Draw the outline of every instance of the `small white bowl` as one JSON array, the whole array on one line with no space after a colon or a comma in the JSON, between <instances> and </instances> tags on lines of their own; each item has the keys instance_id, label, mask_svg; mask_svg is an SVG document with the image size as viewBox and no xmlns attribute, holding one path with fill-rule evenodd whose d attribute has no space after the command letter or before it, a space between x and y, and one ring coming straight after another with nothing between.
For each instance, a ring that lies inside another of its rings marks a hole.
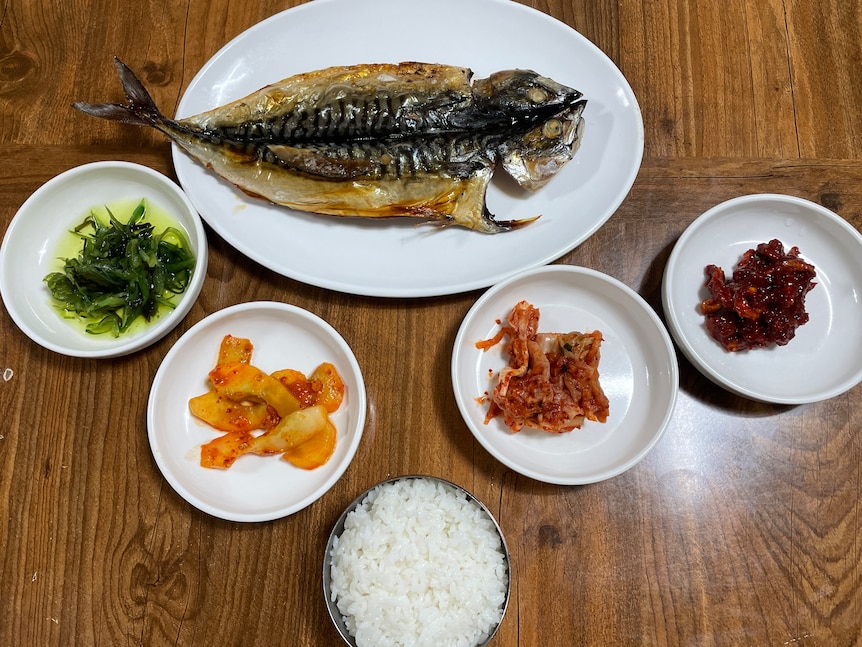
<instances>
[{"instance_id":1,"label":"small white bowl","mask_svg":"<svg viewBox=\"0 0 862 647\"><path fill-rule=\"evenodd\" d=\"M668 326L683 353L699 371L715 383L738 395L759 401L790 405L821 401L843 393L862 381L862 267L862 235L840 216L813 202L787 195L757 194L735 198L711 208L691 223L675 244L664 270L662 297ZM806 310L811 318L786 345L728 353L707 331L699 305L707 296L705 267L711 263L722 267L729 276L746 251L773 239L781 240L786 250L797 245L802 257L815 266L816 286L806 295Z\"/></svg>"},{"instance_id":2,"label":"small white bowl","mask_svg":"<svg viewBox=\"0 0 862 647\"><path fill-rule=\"evenodd\" d=\"M124 162L107 161L82 165L54 177L34 192L19 209L9 225L0 248L0 292L11 318L24 333L41 346L64 355L88 358L102 358L122 356L142 349L163 337L183 319L197 299L206 274L208 255L206 235L199 215L178 185L162 174L145 166ZM94 335L85 333L81 327L64 319L52 303L52 295L42 279L57 268L58 248L69 232L94 209L113 202L144 199L173 218L186 234L196 258L196 264L190 284L172 311L164 312L150 324L116 337L110 334Z\"/></svg>"},{"instance_id":3,"label":"small white bowl","mask_svg":"<svg viewBox=\"0 0 862 647\"><path fill-rule=\"evenodd\" d=\"M498 460L519 473L540 481L561 485L580 485L598 482L619 475L639 463L659 441L671 419L678 392L678 364L670 336L653 309L635 291L614 278L591 269L565 265L550 265L516 275L486 291L467 313L456 336L452 357L451 374L455 398L463 419L477 440ZM586 421L582 428L558 434L526 428L514 434L500 415L484 424L488 405L478 400L495 387L499 370L508 364L505 341L486 351L477 349L476 342L493 337L514 306L523 299L540 309L540 332L602 331L603 339L599 366L600 382L611 404L606 423Z\"/></svg>"},{"instance_id":4,"label":"small white bowl","mask_svg":"<svg viewBox=\"0 0 862 647\"><path fill-rule=\"evenodd\" d=\"M155 375L148 403L147 422L150 447L158 467L173 489L188 502L208 514L231 521L248 522L268 521L290 515L306 507L324 495L338 480L352 461L363 433L366 415L366 392L359 364L347 343L334 328L314 314L292 305L275 302L250 302L232 306L211 314L191 327L170 349ZM295 369L307 374L323 362L333 363L345 384L345 401L330 417L337 430L336 450L329 461L316 469L304 470L274 456L241 456L229 469L211 469L200 466L200 446L219 436L219 432L190 414L188 401L210 389L208 374L214 367L221 341L226 334L249 339L254 347L251 363L267 373L283 369Z\"/></svg>"}]
</instances>

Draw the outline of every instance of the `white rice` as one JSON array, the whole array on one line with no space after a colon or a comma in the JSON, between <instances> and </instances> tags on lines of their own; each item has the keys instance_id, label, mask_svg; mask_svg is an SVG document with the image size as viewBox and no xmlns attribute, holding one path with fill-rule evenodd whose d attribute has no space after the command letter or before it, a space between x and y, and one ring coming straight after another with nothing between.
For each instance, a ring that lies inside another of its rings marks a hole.
<instances>
[{"instance_id":1,"label":"white rice","mask_svg":"<svg viewBox=\"0 0 862 647\"><path fill-rule=\"evenodd\" d=\"M331 555L331 595L359 647L473 647L486 639L502 619L508 583L508 575L502 543L494 522L478 504L456 488L432 479L409 478L384 483L372 489L355 510L347 515L343 533L334 539Z\"/></svg>"}]
</instances>

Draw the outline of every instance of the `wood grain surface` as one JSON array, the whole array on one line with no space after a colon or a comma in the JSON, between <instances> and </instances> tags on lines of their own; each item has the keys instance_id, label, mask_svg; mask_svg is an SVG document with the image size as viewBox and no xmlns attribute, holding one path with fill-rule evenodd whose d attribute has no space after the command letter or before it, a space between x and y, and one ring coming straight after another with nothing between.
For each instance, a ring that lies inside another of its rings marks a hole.
<instances>
[{"instance_id":1,"label":"wood grain surface","mask_svg":"<svg viewBox=\"0 0 862 647\"><path fill-rule=\"evenodd\" d=\"M497 517L512 553L512 599L494 645L852 646L862 644L862 387L810 406L777 406L745 400L716 387L680 356L681 391L671 424L659 444L639 465L617 477L594 485L562 487L534 481L503 466L475 441L460 417L451 390L449 359L458 325L482 291L438 298L386 299L351 296L297 283L260 267L209 230L210 260L202 295L180 326L149 349L114 361L74 359L41 348L18 330L4 308L0 316L0 645L337 645L339 640L324 607L320 579L324 543L341 510L362 490L390 476L422 472L451 480L473 492ZM786 193L818 202L862 228L862 3L854 0L549 0L525 3L580 30L618 65L639 99L645 127L645 156L637 181L616 214L589 240L557 261L607 272L639 292L661 315L661 274L674 242L696 216L721 201L752 192ZM163 357L184 331L213 311L250 300L287 301L322 317L342 334L357 356L367 381L369 413L362 444L345 475L322 499L296 514L274 522L241 524L215 519L189 505L163 479L149 451L145 417L150 384ZM119 95L111 57L118 56L139 72L159 105L169 114L200 67L229 40L260 20L300 3L287 0L67 0L7 0L0 8L0 219L4 230L28 195L57 173L90 161L116 159L138 162L173 176L169 145L158 133L75 116L70 101Z\"/></svg>"}]
</instances>

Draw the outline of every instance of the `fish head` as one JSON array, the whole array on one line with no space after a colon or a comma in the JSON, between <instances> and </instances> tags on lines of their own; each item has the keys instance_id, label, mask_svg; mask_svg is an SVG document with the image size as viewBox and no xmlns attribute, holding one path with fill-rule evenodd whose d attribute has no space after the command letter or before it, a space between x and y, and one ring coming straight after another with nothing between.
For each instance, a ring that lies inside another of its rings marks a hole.
<instances>
[{"instance_id":1,"label":"fish head","mask_svg":"<svg viewBox=\"0 0 862 647\"><path fill-rule=\"evenodd\" d=\"M520 69L495 72L487 78L474 81L474 95L478 109L485 114L496 118L509 120L512 125L543 122L551 116L574 108L582 99L583 94L579 91L543 76L531 70Z\"/></svg>"},{"instance_id":2,"label":"fish head","mask_svg":"<svg viewBox=\"0 0 862 647\"><path fill-rule=\"evenodd\" d=\"M580 146L584 125L583 112L586 102L581 100L575 106L549 118L540 124L522 133L509 138L501 145L499 150L501 166L523 187L533 192L546 185L574 155Z\"/></svg>"}]
</instances>

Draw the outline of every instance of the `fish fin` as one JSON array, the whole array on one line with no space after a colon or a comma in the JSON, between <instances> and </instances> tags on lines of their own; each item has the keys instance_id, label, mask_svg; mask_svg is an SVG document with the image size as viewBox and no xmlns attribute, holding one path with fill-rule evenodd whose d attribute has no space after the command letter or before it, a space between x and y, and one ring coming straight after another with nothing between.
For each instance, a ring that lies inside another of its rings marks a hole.
<instances>
[{"instance_id":1,"label":"fish fin","mask_svg":"<svg viewBox=\"0 0 862 647\"><path fill-rule=\"evenodd\" d=\"M477 217L465 220L465 213L457 211L457 204L455 212L450 211L452 204L447 201L430 201L419 204L405 205L392 205L392 215L406 215L412 217L424 218L426 222L445 227L458 224L486 233L498 233L518 229L536 221L540 216L514 220L498 221L484 203L481 208L481 212L474 212Z\"/></svg>"},{"instance_id":2,"label":"fish fin","mask_svg":"<svg viewBox=\"0 0 862 647\"><path fill-rule=\"evenodd\" d=\"M418 205L405 205L393 208L394 215L405 215L409 217L419 218L423 218L426 222L446 226L454 223L454 217L450 214L425 204Z\"/></svg>"},{"instance_id":3,"label":"fish fin","mask_svg":"<svg viewBox=\"0 0 862 647\"><path fill-rule=\"evenodd\" d=\"M496 220L494 215L485 206L482 213L482 222L471 227L485 233L497 233L519 229L537 220L540 216L516 220L500 221ZM424 218L426 222L444 227L458 223L453 215L439 210L427 205L414 205L401 207L401 209L407 216Z\"/></svg>"},{"instance_id":4,"label":"fish fin","mask_svg":"<svg viewBox=\"0 0 862 647\"><path fill-rule=\"evenodd\" d=\"M498 221L492 213L488 210L487 206L483 206L482 217L488 233L494 233L513 230L521 228L532 223L541 217L538 215L528 218L513 220Z\"/></svg>"},{"instance_id":5,"label":"fish fin","mask_svg":"<svg viewBox=\"0 0 862 647\"><path fill-rule=\"evenodd\" d=\"M120 122L146 126L159 126L165 121L165 117L161 114L146 88L136 76L120 59L115 57L115 64L127 98L130 103L121 105L105 103L99 104L80 102L76 102L72 104L74 108L91 116Z\"/></svg>"},{"instance_id":6,"label":"fish fin","mask_svg":"<svg viewBox=\"0 0 862 647\"><path fill-rule=\"evenodd\" d=\"M379 170L379 165L369 160L361 159L338 159L327 156L312 149L301 148L284 145L269 145L265 148L273 155L273 160L282 166L311 176L336 180L344 180L373 177ZM265 161L268 156L264 155Z\"/></svg>"}]
</instances>

